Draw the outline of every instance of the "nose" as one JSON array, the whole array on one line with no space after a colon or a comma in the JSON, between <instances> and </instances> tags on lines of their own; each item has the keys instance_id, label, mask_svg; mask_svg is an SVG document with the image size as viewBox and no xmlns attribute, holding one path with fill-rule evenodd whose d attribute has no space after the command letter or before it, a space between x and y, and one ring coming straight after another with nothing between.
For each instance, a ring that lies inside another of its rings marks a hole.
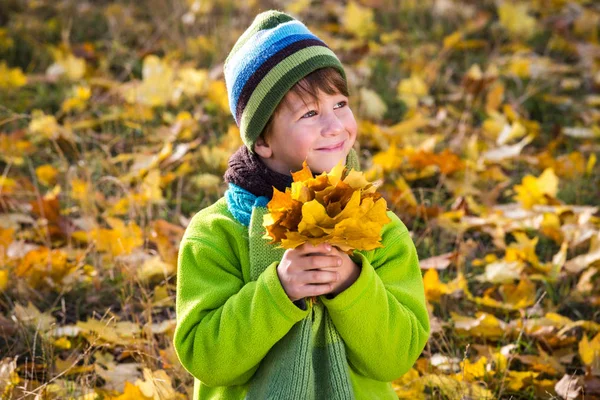
<instances>
[{"instance_id":1,"label":"nose","mask_svg":"<svg viewBox=\"0 0 600 400\"><path fill-rule=\"evenodd\" d=\"M331 113L326 116L321 132L322 136L336 136L344 131L345 128L342 122L335 113Z\"/></svg>"}]
</instances>

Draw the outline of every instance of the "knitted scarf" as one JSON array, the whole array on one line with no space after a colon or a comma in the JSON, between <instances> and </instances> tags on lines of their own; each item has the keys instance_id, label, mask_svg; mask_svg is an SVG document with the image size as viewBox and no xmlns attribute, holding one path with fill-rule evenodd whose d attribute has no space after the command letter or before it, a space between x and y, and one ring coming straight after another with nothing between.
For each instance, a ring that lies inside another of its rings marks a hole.
<instances>
[{"instance_id":1,"label":"knitted scarf","mask_svg":"<svg viewBox=\"0 0 600 400\"><path fill-rule=\"evenodd\" d=\"M297 324L278 342L269 351L251 380L246 399L315 399L354 399L344 343L323 304L318 302L308 304L311 310L308 316ZM265 190L266 185L280 184L283 180L280 174L262 169L260 159L248 151L241 149L232 156L225 177L230 186L226 194L228 207L236 219L248 227L250 262L250 280L256 280L265 269L274 262L280 260L285 250L270 244L268 239L264 239L263 217L268 211L266 204L273 194ZM359 169L358 158L353 149L347 159L346 165L351 168ZM281 191L286 187L276 187Z\"/></svg>"}]
</instances>

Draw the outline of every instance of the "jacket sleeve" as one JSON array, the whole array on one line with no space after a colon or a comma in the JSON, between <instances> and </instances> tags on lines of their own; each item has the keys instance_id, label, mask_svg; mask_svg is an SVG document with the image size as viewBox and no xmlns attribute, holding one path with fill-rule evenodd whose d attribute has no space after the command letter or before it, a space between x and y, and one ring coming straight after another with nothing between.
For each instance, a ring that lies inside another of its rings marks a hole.
<instances>
[{"instance_id":1,"label":"jacket sleeve","mask_svg":"<svg viewBox=\"0 0 600 400\"><path fill-rule=\"evenodd\" d=\"M406 228L396 215L388 212L392 222L384 227L382 238L384 247L370 252L355 252L358 263L362 264L360 276L350 287L332 299L321 296L323 302L327 308L334 324L345 342L348 360L353 369L362 375L380 381L393 381L405 373L411 368L425 346L430 330L428 313L425 299L423 282L415 247Z\"/></svg>"},{"instance_id":2,"label":"jacket sleeve","mask_svg":"<svg viewBox=\"0 0 600 400\"><path fill-rule=\"evenodd\" d=\"M208 386L227 386L244 384L252 377L260 362L274 344L288 332L295 323L307 315L307 311L302 310L292 303L281 286L276 270L277 262L270 265L260 276L258 280L244 284L239 259L239 251L218 233L211 232L198 237L184 238L179 249L176 304L177 322L174 337L174 346L180 362L192 375Z\"/></svg>"}]
</instances>

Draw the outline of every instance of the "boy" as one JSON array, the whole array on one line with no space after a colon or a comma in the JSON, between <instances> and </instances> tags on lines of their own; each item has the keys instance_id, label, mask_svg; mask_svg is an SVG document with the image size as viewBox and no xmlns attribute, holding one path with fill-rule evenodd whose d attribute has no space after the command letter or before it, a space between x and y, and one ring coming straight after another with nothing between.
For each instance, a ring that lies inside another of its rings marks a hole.
<instances>
[{"instance_id":1,"label":"boy","mask_svg":"<svg viewBox=\"0 0 600 400\"><path fill-rule=\"evenodd\" d=\"M390 382L405 373L418 357L428 339L429 323L417 253L406 228L393 212L387 212L393 221L383 227L382 248L372 251L355 251L352 257L327 244L316 246L306 244L292 250L277 249L264 238L263 217L274 186L282 191L292 183L290 172L300 170L305 159L314 174L328 171L342 159L349 168L358 168L357 155L352 149L357 133L357 124L349 107L347 86L343 67L333 52L300 22L281 12L267 11L259 15L236 43L226 61L224 69L231 109L245 144L231 157L225 177L229 187L224 197L195 215L186 230L179 251L177 293L177 324L174 343L180 362L196 378L193 399L397 399ZM319 296L316 302L306 302L305 297Z\"/></svg>"}]
</instances>

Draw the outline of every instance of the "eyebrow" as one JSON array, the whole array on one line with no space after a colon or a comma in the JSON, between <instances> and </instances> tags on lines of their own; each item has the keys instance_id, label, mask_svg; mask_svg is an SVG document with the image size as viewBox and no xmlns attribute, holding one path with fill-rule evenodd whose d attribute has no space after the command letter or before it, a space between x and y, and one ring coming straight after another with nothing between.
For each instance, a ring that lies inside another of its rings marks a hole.
<instances>
[{"instance_id":1,"label":"eyebrow","mask_svg":"<svg viewBox=\"0 0 600 400\"><path fill-rule=\"evenodd\" d=\"M297 107L291 108L289 102L288 103L288 108L291 110L293 114L295 114L301 111L303 108L312 106L317 104L316 101L311 99L312 100L306 101L308 102L301 101L301 105L300 105Z\"/></svg>"}]
</instances>

